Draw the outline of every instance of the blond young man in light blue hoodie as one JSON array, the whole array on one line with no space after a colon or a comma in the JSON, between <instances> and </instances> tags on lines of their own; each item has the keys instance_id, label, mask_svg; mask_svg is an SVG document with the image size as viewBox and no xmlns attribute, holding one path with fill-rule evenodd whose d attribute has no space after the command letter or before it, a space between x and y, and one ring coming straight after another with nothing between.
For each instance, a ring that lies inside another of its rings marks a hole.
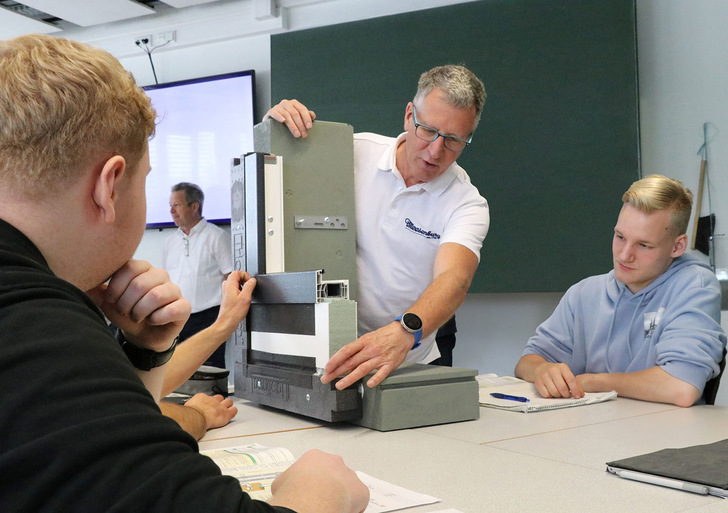
<instances>
[{"instance_id":1,"label":"blond young man in light blue hoodie","mask_svg":"<svg viewBox=\"0 0 728 513\"><path fill-rule=\"evenodd\" d=\"M582 397L584 393L616 390L620 396L687 407L693 405L702 395L706 382L718 375L727 337L720 325L721 290L718 281L710 268L685 252L687 248L686 232L692 206L692 194L679 182L660 175L651 175L634 183L623 196L623 205L614 231L613 246L613 270L606 274L587 278L569 289L550 318L540 325L528 342L515 370L516 376L534 383L542 397Z\"/></svg>"}]
</instances>

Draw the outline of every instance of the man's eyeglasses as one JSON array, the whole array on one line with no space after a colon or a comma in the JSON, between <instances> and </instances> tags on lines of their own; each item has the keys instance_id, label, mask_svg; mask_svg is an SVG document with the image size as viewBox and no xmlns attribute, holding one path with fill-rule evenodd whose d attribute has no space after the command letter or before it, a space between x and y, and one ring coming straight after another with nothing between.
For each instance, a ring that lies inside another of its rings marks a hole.
<instances>
[{"instance_id":1,"label":"man's eyeglasses","mask_svg":"<svg viewBox=\"0 0 728 513\"><path fill-rule=\"evenodd\" d=\"M469 145L472 140L472 134L469 140L465 140L454 136L442 134L434 128L418 123L416 116L416 110L413 104L413 117L415 128L415 135L419 138L428 142L434 142L438 137L442 137L445 148L451 151L459 153L463 151L465 147Z\"/></svg>"}]
</instances>

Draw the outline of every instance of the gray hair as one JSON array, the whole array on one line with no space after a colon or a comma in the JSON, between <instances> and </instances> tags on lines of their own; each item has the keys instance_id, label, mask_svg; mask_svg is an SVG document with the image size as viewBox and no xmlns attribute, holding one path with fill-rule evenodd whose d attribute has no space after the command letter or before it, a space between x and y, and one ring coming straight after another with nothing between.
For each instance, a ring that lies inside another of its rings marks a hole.
<instances>
[{"instance_id":1,"label":"gray hair","mask_svg":"<svg viewBox=\"0 0 728 513\"><path fill-rule=\"evenodd\" d=\"M474 130L478 125L486 97L486 92L482 81L472 72L463 66L457 65L445 65L436 67L422 74L419 79L417 92L413 100L414 105L419 107L426 96L436 89L441 91L450 105L457 108L463 108L474 107L476 116Z\"/></svg>"},{"instance_id":2,"label":"gray hair","mask_svg":"<svg viewBox=\"0 0 728 513\"><path fill-rule=\"evenodd\" d=\"M198 214L202 216L203 205L204 201L204 194L201 188L195 184L187 182L182 182L173 186L171 190L172 192L183 191L185 194L185 200L188 206L197 201L199 205Z\"/></svg>"}]
</instances>

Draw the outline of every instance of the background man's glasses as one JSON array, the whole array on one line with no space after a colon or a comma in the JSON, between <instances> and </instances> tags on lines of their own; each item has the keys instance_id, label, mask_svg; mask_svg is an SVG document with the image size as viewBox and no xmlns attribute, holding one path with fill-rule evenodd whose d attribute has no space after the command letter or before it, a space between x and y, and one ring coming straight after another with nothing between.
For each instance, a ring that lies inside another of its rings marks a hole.
<instances>
[{"instance_id":1,"label":"background man's glasses","mask_svg":"<svg viewBox=\"0 0 728 513\"><path fill-rule=\"evenodd\" d=\"M472 134L469 140L465 140L454 136L446 135L442 134L434 128L418 123L416 116L416 110L413 104L413 116L415 128L415 135L419 138L428 142L434 142L438 137L442 137L445 148L451 151L459 153L463 151L467 145L469 145L472 140Z\"/></svg>"}]
</instances>

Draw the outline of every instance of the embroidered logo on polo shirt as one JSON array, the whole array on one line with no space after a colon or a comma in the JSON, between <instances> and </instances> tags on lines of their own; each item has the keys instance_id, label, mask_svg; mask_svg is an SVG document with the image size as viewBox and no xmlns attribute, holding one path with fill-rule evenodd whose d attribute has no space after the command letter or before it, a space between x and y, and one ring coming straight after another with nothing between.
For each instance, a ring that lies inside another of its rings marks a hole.
<instances>
[{"instance_id":1,"label":"embroidered logo on polo shirt","mask_svg":"<svg viewBox=\"0 0 728 513\"><path fill-rule=\"evenodd\" d=\"M407 229L419 235L429 239L440 239L440 234L425 230L417 226L407 217L405 220L405 225Z\"/></svg>"}]
</instances>

